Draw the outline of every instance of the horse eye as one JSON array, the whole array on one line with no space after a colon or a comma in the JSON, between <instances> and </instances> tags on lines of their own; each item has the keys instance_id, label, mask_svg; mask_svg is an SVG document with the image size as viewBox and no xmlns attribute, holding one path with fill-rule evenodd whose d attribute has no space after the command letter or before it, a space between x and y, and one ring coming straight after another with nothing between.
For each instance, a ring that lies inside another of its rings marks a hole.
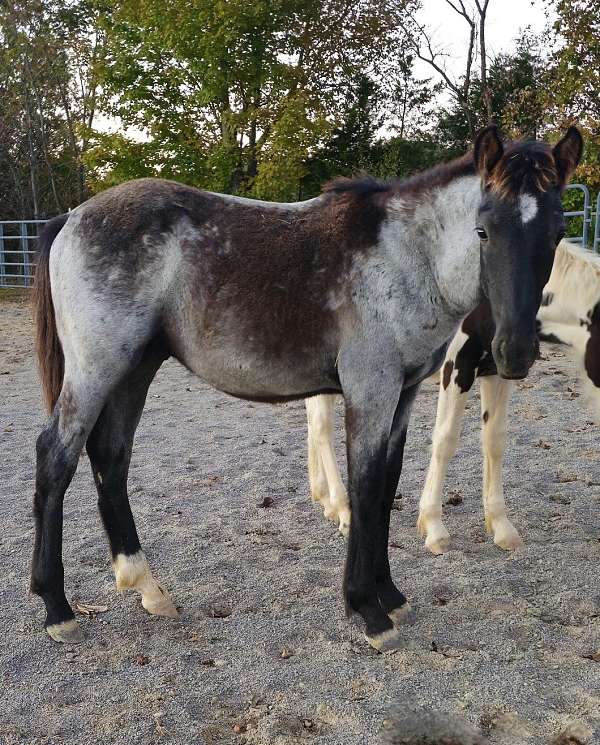
<instances>
[{"instance_id":1,"label":"horse eye","mask_svg":"<svg viewBox=\"0 0 600 745\"><path fill-rule=\"evenodd\" d=\"M484 229L480 227L476 227L475 230L479 238L483 241L488 239L487 233Z\"/></svg>"}]
</instances>

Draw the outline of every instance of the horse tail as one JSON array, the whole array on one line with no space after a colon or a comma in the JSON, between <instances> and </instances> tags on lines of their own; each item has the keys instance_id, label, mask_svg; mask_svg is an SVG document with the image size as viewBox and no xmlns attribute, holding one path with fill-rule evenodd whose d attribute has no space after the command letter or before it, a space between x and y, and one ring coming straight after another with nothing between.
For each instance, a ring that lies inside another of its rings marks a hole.
<instances>
[{"instance_id":1,"label":"horse tail","mask_svg":"<svg viewBox=\"0 0 600 745\"><path fill-rule=\"evenodd\" d=\"M48 412L52 411L61 391L64 373L64 357L56 325L55 312L52 298L49 268L50 253L53 242L67 221L69 215L63 214L52 219L44 227L39 237L33 299L36 330L35 343L38 365L41 379L43 395Z\"/></svg>"}]
</instances>

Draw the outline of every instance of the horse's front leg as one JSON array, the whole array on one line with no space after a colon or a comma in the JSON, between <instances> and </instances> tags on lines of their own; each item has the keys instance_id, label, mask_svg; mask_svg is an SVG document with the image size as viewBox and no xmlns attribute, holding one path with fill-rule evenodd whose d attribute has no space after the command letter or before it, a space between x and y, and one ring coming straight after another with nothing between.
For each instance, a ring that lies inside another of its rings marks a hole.
<instances>
[{"instance_id":1,"label":"horse's front leg","mask_svg":"<svg viewBox=\"0 0 600 745\"><path fill-rule=\"evenodd\" d=\"M439 387L436 420L432 436L431 458L419 504L419 512L417 526L420 535L426 538L425 546L434 554L441 554L449 550L450 536L442 520L442 509L443 487L449 462L453 457L458 445L465 407L471 385L475 377L475 367L464 370L464 376L468 381L461 380L459 386L458 371L454 373L456 350L451 348L447 354ZM463 368L469 363L463 361Z\"/></svg>"},{"instance_id":2,"label":"horse's front leg","mask_svg":"<svg viewBox=\"0 0 600 745\"><path fill-rule=\"evenodd\" d=\"M419 388L418 385L402 391L394 417L387 450L382 527L383 535L376 567L377 592L380 604L395 624L406 623L411 620L411 608L404 595L396 587L391 576L388 547L391 511L396 494L397 487L402 470L404 450L408 423L413 403Z\"/></svg>"},{"instance_id":3,"label":"horse's front leg","mask_svg":"<svg viewBox=\"0 0 600 745\"><path fill-rule=\"evenodd\" d=\"M494 535L494 543L504 550L512 550L521 546L523 542L518 532L507 517L503 488L502 468L505 449L507 416L508 405L514 384L497 376L481 377L482 443L484 462L483 487L483 499L486 531Z\"/></svg>"},{"instance_id":4,"label":"horse's front leg","mask_svg":"<svg viewBox=\"0 0 600 745\"><path fill-rule=\"evenodd\" d=\"M400 639L392 621L380 602L379 593L384 584L377 582L389 573L385 497L387 454L402 378L399 365L380 363L377 370L369 370L364 364L364 354L349 354L340 358L339 372L345 396L349 492L352 514L345 572L344 589L347 612L359 614L364 620L366 639L373 647L381 651L398 647ZM396 590L400 604L405 604L404 596ZM391 579L384 585L390 590Z\"/></svg>"}]
</instances>

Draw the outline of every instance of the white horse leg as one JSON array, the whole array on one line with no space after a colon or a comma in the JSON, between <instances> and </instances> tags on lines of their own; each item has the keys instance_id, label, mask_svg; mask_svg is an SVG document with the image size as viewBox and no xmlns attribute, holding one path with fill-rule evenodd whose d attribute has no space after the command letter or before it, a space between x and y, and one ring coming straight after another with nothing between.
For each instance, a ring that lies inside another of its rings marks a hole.
<instances>
[{"instance_id":1,"label":"white horse leg","mask_svg":"<svg viewBox=\"0 0 600 745\"><path fill-rule=\"evenodd\" d=\"M306 400L307 417L308 421L309 477L312 498L323 505L325 517L338 523L339 529L344 535L348 534L350 522L350 508L346 490L342 482L335 455L334 440L334 413L335 395L320 395Z\"/></svg>"},{"instance_id":2,"label":"white horse leg","mask_svg":"<svg viewBox=\"0 0 600 745\"><path fill-rule=\"evenodd\" d=\"M433 554L441 554L448 550L450 536L442 521L442 491L448 464L457 448L468 391L463 392L453 379L444 387L443 376L440 384L436 420L432 438L432 452L429 466L419 505L418 530L421 535L426 537L425 545Z\"/></svg>"},{"instance_id":3,"label":"white horse leg","mask_svg":"<svg viewBox=\"0 0 600 745\"><path fill-rule=\"evenodd\" d=\"M506 436L507 407L513 388L513 383L496 376L480 378L482 421L482 443L484 463L483 484L483 499L486 531L494 536L494 543L504 550L512 550L522 546L522 541L518 532L507 517L503 492L502 469Z\"/></svg>"},{"instance_id":4,"label":"white horse leg","mask_svg":"<svg viewBox=\"0 0 600 745\"><path fill-rule=\"evenodd\" d=\"M315 396L305 400L308 428L308 471L311 499L323 505L325 509L329 504L329 489L319 450L317 431L317 425L321 411L326 410L330 404L325 400L328 396Z\"/></svg>"}]
</instances>

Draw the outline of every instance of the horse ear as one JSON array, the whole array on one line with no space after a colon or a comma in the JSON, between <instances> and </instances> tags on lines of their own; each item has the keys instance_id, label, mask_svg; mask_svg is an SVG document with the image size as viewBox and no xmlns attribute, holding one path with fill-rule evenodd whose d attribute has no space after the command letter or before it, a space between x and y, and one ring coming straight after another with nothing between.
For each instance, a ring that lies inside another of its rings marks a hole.
<instances>
[{"instance_id":1,"label":"horse ear","mask_svg":"<svg viewBox=\"0 0 600 745\"><path fill-rule=\"evenodd\" d=\"M485 176L490 174L503 155L504 148L496 125L490 125L481 130L477 135L474 145L474 158L477 169L480 174Z\"/></svg>"},{"instance_id":2,"label":"horse ear","mask_svg":"<svg viewBox=\"0 0 600 745\"><path fill-rule=\"evenodd\" d=\"M583 153L583 138L578 129L574 126L570 126L563 138L557 143L553 149L553 154L562 187L566 184L580 161Z\"/></svg>"}]
</instances>

